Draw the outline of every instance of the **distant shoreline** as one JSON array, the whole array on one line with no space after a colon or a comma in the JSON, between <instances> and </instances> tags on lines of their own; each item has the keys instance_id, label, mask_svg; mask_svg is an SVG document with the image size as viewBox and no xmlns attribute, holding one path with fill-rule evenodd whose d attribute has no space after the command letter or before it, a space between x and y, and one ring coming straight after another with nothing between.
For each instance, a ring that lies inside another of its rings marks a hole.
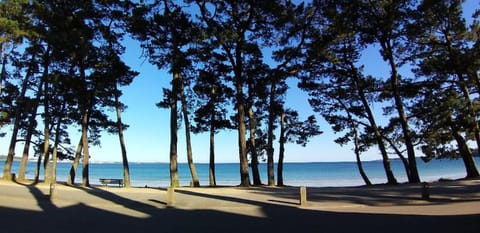
<instances>
[{"instance_id":1,"label":"distant shoreline","mask_svg":"<svg viewBox=\"0 0 480 233\"><path fill-rule=\"evenodd\" d=\"M326 163L348 163L357 162L354 160L349 161L288 161L283 163L293 164ZM129 164L169 164L169 162L165 161L129 161ZM108 161L92 160L92 159L88 162L91 164L121 164L123 161ZM427 163L431 161L442 161L457 160L461 160L461 158L447 158L433 159L427 162L422 160L422 157L417 157L418 161L422 161L423 163ZM0 163L5 162L8 157L5 155L0 155ZM362 162L381 162L383 159L375 159L373 160L362 160ZM218 162L215 164L238 164L238 162ZM70 163L74 160L59 160L56 162L63 163ZM28 160L30 162L39 160L35 157L29 157ZM390 161L401 161L401 158L391 158ZM14 157L14 161L20 161L22 157ZM195 162L195 164L210 164L207 162ZM186 164L189 162L178 162L178 164ZM480 157L480 154L475 154L474 157ZM259 162L259 164L268 164L265 162ZM276 160L274 164L277 164ZM477 166L480 166L478 163ZM477 168L480 169L480 167Z\"/></svg>"}]
</instances>

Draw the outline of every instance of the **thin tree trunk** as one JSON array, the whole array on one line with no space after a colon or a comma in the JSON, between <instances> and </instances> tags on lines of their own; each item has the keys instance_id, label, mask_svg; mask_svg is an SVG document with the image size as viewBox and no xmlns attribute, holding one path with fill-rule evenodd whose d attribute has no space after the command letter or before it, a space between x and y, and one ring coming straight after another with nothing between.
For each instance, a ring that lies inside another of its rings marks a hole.
<instances>
[{"instance_id":1,"label":"thin tree trunk","mask_svg":"<svg viewBox=\"0 0 480 233\"><path fill-rule=\"evenodd\" d=\"M453 122L453 119L449 115L448 123L450 126L452 133L453 136L457 143L460 154L464 163L464 164L466 171L466 178L476 178L480 176L480 174L476 166L472 153L462 135L460 134L458 129Z\"/></svg>"},{"instance_id":2,"label":"thin tree trunk","mask_svg":"<svg viewBox=\"0 0 480 233\"><path fill-rule=\"evenodd\" d=\"M243 85L238 80L236 85L237 97L237 108L238 138L239 154L240 166L240 177L241 181L240 186L246 187L250 186L249 169L248 165L247 152L246 140L245 135L246 135L245 112L245 108L243 98ZM237 78L240 79L240 77Z\"/></svg>"},{"instance_id":3,"label":"thin tree trunk","mask_svg":"<svg viewBox=\"0 0 480 233\"><path fill-rule=\"evenodd\" d=\"M83 146L83 137L82 135L78 143L75 155L75 157L69 172L69 176L67 182L68 185L73 185L75 184L75 180L76 172L78 167L82 152Z\"/></svg>"},{"instance_id":4,"label":"thin tree trunk","mask_svg":"<svg viewBox=\"0 0 480 233\"><path fill-rule=\"evenodd\" d=\"M242 72L243 67L242 56L242 52L238 49L236 50L235 59L237 63L235 66L235 62L231 62L234 66L235 72L235 83L237 115L238 135L239 156L240 166L240 186L247 187L251 185L250 181L249 172L248 159L247 154L246 131L246 125L245 118L246 114L245 110L244 91L243 93L244 84Z\"/></svg>"},{"instance_id":5,"label":"thin tree trunk","mask_svg":"<svg viewBox=\"0 0 480 233\"><path fill-rule=\"evenodd\" d=\"M52 155L52 162L51 179L51 183L56 183L57 181L56 177L57 169L57 161L58 157L57 154L58 150L58 146L60 142L60 133L62 121L63 116L60 115L58 118L55 133L54 145ZM65 101L61 111L62 113L65 105Z\"/></svg>"},{"instance_id":6,"label":"thin tree trunk","mask_svg":"<svg viewBox=\"0 0 480 233\"><path fill-rule=\"evenodd\" d=\"M188 109L186 96L185 94L183 82L180 85L181 89L180 90L182 106L182 113L184 118L185 132L186 139L187 159L192 178L192 181L193 187L198 187L200 186L198 174L195 165L193 161L193 154L191 142L191 136L190 123L188 115Z\"/></svg>"},{"instance_id":7,"label":"thin tree trunk","mask_svg":"<svg viewBox=\"0 0 480 233\"><path fill-rule=\"evenodd\" d=\"M365 172L363 168L362 162L361 162L359 137L357 124L355 122L351 114L348 110L348 108L339 98L338 100L339 104L341 104L342 108L347 112L348 120L351 128L352 128L354 135L354 151L356 158L356 163L359 170L359 172L363 180L367 186L373 185L372 184Z\"/></svg>"},{"instance_id":8,"label":"thin tree trunk","mask_svg":"<svg viewBox=\"0 0 480 233\"><path fill-rule=\"evenodd\" d=\"M277 166L277 186L284 186L283 173L283 165L285 148L284 145L286 141L285 134L285 113L282 112L280 120L280 130L279 149L279 156Z\"/></svg>"},{"instance_id":9,"label":"thin tree trunk","mask_svg":"<svg viewBox=\"0 0 480 233\"><path fill-rule=\"evenodd\" d=\"M94 93L89 93L86 75L85 72L85 65L83 59L84 59L81 55L79 61L80 76L83 81L85 86L83 91L84 95L83 102L81 108L81 114L82 118L81 120L82 142L83 159L82 162L82 187L90 187L89 178L89 158L90 160L89 150L88 131L90 116L92 109L94 105Z\"/></svg>"},{"instance_id":10,"label":"thin tree trunk","mask_svg":"<svg viewBox=\"0 0 480 233\"><path fill-rule=\"evenodd\" d=\"M387 179L387 184L396 184L398 183L395 177L391 168L390 161L383 139L382 135L377 125L372 111L369 105L366 97L362 87L361 88L359 77L353 76L354 80L357 91L361 101L366 113L366 115L373 132L382 157L383 166Z\"/></svg>"},{"instance_id":11,"label":"thin tree trunk","mask_svg":"<svg viewBox=\"0 0 480 233\"><path fill-rule=\"evenodd\" d=\"M49 167L50 160L49 156L50 140L50 126L49 97L50 99L49 90L49 82L48 78L46 74L49 74L47 70L44 76L44 114L44 135L43 156L42 156L44 160L44 182L48 184L50 183L50 165Z\"/></svg>"},{"instance_id":12,"label":"thin tree trunk","mask_svg":"<svg viewBox=\"0 0 480 233\"><path fill-rule=\"evenodd\" d=\"M88 112L85 108L83 111L82 118L82 125L81 123L82 131L82 143L83 157L82 166L83 164L82 171L82 186L84 187L88 187L90 186L89 179L89 152L88 131L88 121L89 116Z\"/></svg>"},{"instance_id":13,"label":"thin tree trunk","mask_svg":"<svg viewBox=\"0 0 480 233\"><path fill-rule=\"evenodd\" d=\"M214 112L212 112L211 119L210 124L211 122L210 129L210 141L209 146L210 150L209 151L209 185L212 186L216 186L215 164L215 116Z\"/></svg>"},{"instance_id":14,"label":"thin tree trunk","mask_svg":"<svg viewBox=\"0 0 480 233\"><path fill-rule=\"evenodd\" d=\"M170 187L178 187L179 185L178 167L177 163L178 153L177 155L178 132L177 122L178 118L177 106L178 86L181 83L180 74L177 73L173 74L172 87L172 92L170 98L171 103L170 112Z\"/></svg>"},{"instance_id":15,"label":"thin tree trunk","mask_svg":"<svg viewBox=\"0 0 480 233\"><path fill-rule=\"evenodd\" d=\"M274 162L274 150L273 146L274 126L274 122L276 117L275 108L275 100L276 86L276 82L272 81L270 90L269 99L269 110L267 136L267 167L268 185L271 186L275 185Z\"/></svg>"},{"instance_id":16,"label":"thin tree trunk","mask_svg":"<svg viewBox=\"0 0 480 233\"><path fill-rule=\"evenodd\" d=\"M261 181L258 165L259 164L255 138L255 133L257 125L257 121L253 113L253 110L250 106L248 110L249 120L249 136L250 144L251 164L252 172L253 184L256 185L262 185Z\"/></svg>"},{"instance_id":17,"label":"thin tree trunk","mask_svg":"<svg viewBox=\"0 0 480 233\"><path fill-rule=\"evenodd\" d=\"M470 91L469 91L462 74L458 72L457 76L459 77L459 81L458 84L464 96L465 101L468 108L468 112L470 116L470 118L475 119L477 119L477 113L475 112L475 108L472 102L470 95ZM473 120L473 132L477 146L477 148L480 148L480 127L477 120Z\"/></svg>"},{"instance_id":18,"label":"thin tree trunk","mask_svg":"<svg viewBox=\"0 0 480 233\"><path fill-rule=\"evenodd\" d=\"M119 98L119 91L116 85L118 84L115 84L115 94L114 92L115 100L115 104L117 119L117 127L119 132L118 133L121 150L122 156L123 169L124 187L128 188L131 187L130 176L129 165L128 161L126 148L123 131L123 125L121 117L121 112Z\"/></svg>"},{"instance_id":19,"label":"thin tree trunk","mask_svg":"<svg viewBox=\"0 0 480 233\"><path fill-rule=\"evenodd\" d=\"M3 82L6 78L6 71L7 59L7 55L6 51L4 54L3 49L3 43L0 43L0 47L2 50L2 54L1 52L0 56L2 56L2 66L0 76L0 94L2 93L3 87Z\"/></svg>"},{"instance_id":20,"label":"thin tree trunk","mask_svg":"<svg viewBox=\"0 0 480 233\"><path fill-rule=\"evenodd\" d=\"M43 153L39 153L37 161L36 166L34 178L34 183L38 183L39 181L40 172L42 159L43 157Z\"/></svg>"},{"instance_id":21,"label":"thin tree trunk","mask_svg":"<svg viewBox=\"0 0 480 233\"><path fill-rule=\"evenodd\" d=\"M410 176L410 172L409 163L408 161L399 149L390 138L384 136L383 138L387 141L390 146L395 152L398 156L402 162L405 171L408 178Z\"/></svg>"},{"instance_id":22,"label":"thin tree trunk","mask_svg":"<svg viewBox=\"0 0 480 233\"><path fill-rule=\"evenodd\" d=\"M367 186L371 186L372 184L363 168L363 167L360 155L360 148L359 143L358 130L356 126L352 125L354 132L354 150L356 158L356 163L359 170L359 172L363 180ZM352 121L354 120L349 120Z\"/></svg>"},{"instance_id":23,"label":"thin tree trunk","mask_svg":"<svg viewBox=\"0 0 480 233\"><path fill-rule=\"evenodd\" d=\"M409 167L408 179L410 183L419 183L420 179L417 167L414 147L405 111L403 105L403 101L400 93L399 92L399 82L400 82L396 64L393 56L392 49L391 45L387 42L382 42L381 45L383 50L387 55L391 70L391 75L390 82L393 94L394 101L395 105L398 115L402 130L404 143L407 150L407 155Z\"/></svg>"},{"instance_id":24,"label":"thin tree trunk","mask_svg":"<svg viewBox=\"0 0 480 233\"><path fill-rule=\"evenodd\" d=\"M28 119L29 124L25 141L22 157L19 168L19 174L18 176L19 180L25 180L25 176L26 170L29 154L31 139L32 138L36 123L35 119L37 115L38 107L39 104L43 86L43 82L41 81L40 81L34 106L32 107L32 111L30 114L29 121Z\"/></svg>"}]
</instances>

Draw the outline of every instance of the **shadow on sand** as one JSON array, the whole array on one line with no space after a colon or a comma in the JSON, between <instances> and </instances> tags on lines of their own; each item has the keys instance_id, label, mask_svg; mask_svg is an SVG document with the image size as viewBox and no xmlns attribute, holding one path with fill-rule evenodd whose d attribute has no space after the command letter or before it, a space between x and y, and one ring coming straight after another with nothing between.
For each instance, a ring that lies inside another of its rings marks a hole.
<instances>
[{"instance_id":1,"label":"shadow on sand","mask_svg":"<svg viewBox=\"0 0 480 233\"><path fill-rule=\"evenodd\" d=\"M96 197L107 200L123 207L143 213L148 217L140 218L107 211L101 208L82 204L77 204L61 208L57 207L36 185L27 185L30 192L35 198L42 211L35 211L0 207L0 232L46 232L51 233L62 232L103 232L223 232L239 233L268 232L296 232L300 233L309 232L413 232L478 232L480 227L480 215L433 216L417 215L346 213L323 211L303 209L293 205L280 204L273 201L269 203L243 199L239 197L230 197L198 193L193 191L183 190L177 191L182 195L246 204L255 206L261 209L265 217L256 217L213 210L191 210L172 207L157 207L166 204L160 200L152 199L150 204L123 197L107 190L92 187L87 189L78 187L76 188ZM258 192L270 192L274 197L283 198L293 193L259 187ZM311 198L334 198L342 193L331 192L322 196L312 194ZM361 199L351 196L349 201L356 202Z\"/></svg>"}]
</instances>

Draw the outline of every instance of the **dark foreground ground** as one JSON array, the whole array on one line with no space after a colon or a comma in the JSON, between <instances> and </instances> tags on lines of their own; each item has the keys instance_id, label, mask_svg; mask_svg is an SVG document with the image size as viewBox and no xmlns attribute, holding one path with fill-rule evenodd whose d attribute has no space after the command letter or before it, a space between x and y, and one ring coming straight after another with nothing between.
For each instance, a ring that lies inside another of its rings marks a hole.
<instances>
[{"instance_id":1,"label":"dark foreground ground","mask_svg":"<svg viewBox=\"0 0 480 233\"><path fill-rule=\"evenodd\" d=\"M175 191L174 203L168 204L167 191L162 189L131 188L133 189L95 187L91 188L69 187L57 184L53 198L50 198L50 188L45 185L18 184L0 181L0 232L70 233L103 232L223 232L239 233L268 232L287 232L292 233L315 232L404 232L480 232L480 180L439 182L430 185L428 201L421 199L421 187L412 185L345 188L308 188L308 203L302 207L298 203L298 188L273 188L263 187L247 189L231 187L227 188L180 188Z\"/></svg>"}]
</instances>

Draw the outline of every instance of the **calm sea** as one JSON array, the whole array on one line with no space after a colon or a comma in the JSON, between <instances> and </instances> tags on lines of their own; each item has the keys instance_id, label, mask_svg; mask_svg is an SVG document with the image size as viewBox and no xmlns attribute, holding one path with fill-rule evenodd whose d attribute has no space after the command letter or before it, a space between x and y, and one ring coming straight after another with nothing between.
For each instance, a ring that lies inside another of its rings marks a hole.
<instances>
[{"instance_id":1,"label":"calm sea","mask_svg":"<svg viewBox=\"0 0 480 233\"><path fill-rule=\"evenodd\" d=\"M314 162L312 163L286 163L284 166L284 181L286 185L299 186L303 185L315 187L338 186L356 186L364 184L360 176L355 162ZM132 186L142 187L146 185L150 187L165 187L169 186L169 165L166 163L129 163ZM421 159L417 160L419 171L422 181L434 181L441 178L454 179L465 177L465 171L462 160L436 160L425 163ZM99 184L99 178L122 178L122 163L94 163L90 165L90 184ZM237 185L240 183L239 178L239 165L235 163L216 164L216 171L217 185ZM362 163L366 172L372 182L377 184L386 182L385 175L381 161L367 161ZM405 182L407 179L401 161L397 160L392 160L392 167L396 177L399 182ZM184 186L188 186L190 182L190 173L187 164L179 164L179 169L180 185ZM68 172L71 166L71 162L62 162L58 164L57 173L57 181L66 181ZM208 186L208 164L195 164L200 178L200 184ZM29 161L27 168L27 178L31 179L34 178L35 168L35 162ZM260 164L260 169L262 182L266 183L266 164ZM79 167L76 183L81 183L81 165ZM16 173L18 169L19 161L14 161L13 172ZM0 172L3 173L4 161L0 161ZM476 158L477 167L480 166L480 158ZM43 179L43 168L41 171L41 179Z\"/></svg>"}]
</instances>

